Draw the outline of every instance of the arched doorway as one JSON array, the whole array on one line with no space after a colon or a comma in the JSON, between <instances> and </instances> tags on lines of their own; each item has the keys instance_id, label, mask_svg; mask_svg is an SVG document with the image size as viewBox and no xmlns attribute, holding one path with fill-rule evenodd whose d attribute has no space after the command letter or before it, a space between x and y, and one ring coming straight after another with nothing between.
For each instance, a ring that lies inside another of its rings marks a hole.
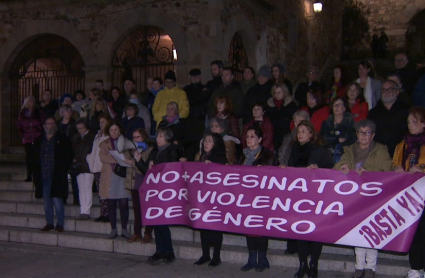
<instances>
[{"instance_id":1,"label":"arched doorway","mask_svg":"<svg viewBox=\"0 0 425 278\"><path fill-rule=\"evenodd\" d=\"M46 88L52 90L53 98L58 98L65 93L73 93L77 90L84 90L85 75L83 68L85 65L83 60L77 49L67 40L61 36L48 34L38 37L26 45L15 58L9 71L11 108L10 108L11 146L18 146L21 144L15 123L25 97L32 95L40 102L43 92Z\"/></svg>"},{"instance_id":2,"label":"arched doorway","mask_svg":"<svg viewBox=\"0 0 425 278\"><path fill-rule=\"evenodd\" d=\"M236 32L233 37L231 41L228 56L228 60L235 73L235 80L240 81L243 79L243 73L245 68L249 65L248 62L248 58L243 42L241 35L237 32Z\"/></svg>"},{"instance_id":3,"label":"arched doorway","mask_svg":"<svg viewBox=\"0 0 425 278\"><path fill-rule=\"evenodd\" d=\"M112 79L112 84L122 87L123 81L127 78L135 79L137 91L142 92L147 88L147 79L150 77L159 77L163 80L165 73L169 70L174 70L174 61L178 59L176 50L172 40L169 35L159 28L151 26L144 26L131 32L119 43L112 61L113 72Z\"/></svg>"},{"instance_id":4,"label":"arched doorway","mask_svg":"<svg viewBox=\"0 0 425 278\"><path fill-rule=\"evenodd\" d=\"M409 23L409 27L406 36L406 49L409 55L417 56L421 56L425 55L425 10L418 13L411 19Z\"/></svg>"}]
</instances>

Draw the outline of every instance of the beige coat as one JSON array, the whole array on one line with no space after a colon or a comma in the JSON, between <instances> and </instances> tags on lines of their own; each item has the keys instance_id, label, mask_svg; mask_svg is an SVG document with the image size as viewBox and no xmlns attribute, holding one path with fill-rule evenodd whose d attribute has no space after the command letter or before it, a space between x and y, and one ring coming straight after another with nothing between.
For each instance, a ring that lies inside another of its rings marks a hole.
<instances>
[{"instance_id":1,"label":"beige coat","mask_svg":"<svg viewBox=\"0 0 425 278\"><path fill-rule=\"evenodd\" d=\"M139 170L134 164L132 167L127 168L126 178L125 183L125 188L129 190L133 190L134 189L135 173L142 174ZM149 155L153 148L154 147L149 147L147 150L142 153L142 155L141 159L146 162L148 159Z\"/></svg>"},{"instance_id":2,"label":"beige coat","mask_svg":"<svg viewBox=\"0 0 425 278\"><path fill-rule=\"evenodd\" d=\"M100 143L100 151L99 153L101 163L102 161L99 194L101 199L109 199L109 194L111 182L112 167L111 164L117 164L116 160L109 154L109 150L112 150L111 140L107 139ZM131 158L127 151L123 154L125 158Z\"/></svg>"}]
</instances>

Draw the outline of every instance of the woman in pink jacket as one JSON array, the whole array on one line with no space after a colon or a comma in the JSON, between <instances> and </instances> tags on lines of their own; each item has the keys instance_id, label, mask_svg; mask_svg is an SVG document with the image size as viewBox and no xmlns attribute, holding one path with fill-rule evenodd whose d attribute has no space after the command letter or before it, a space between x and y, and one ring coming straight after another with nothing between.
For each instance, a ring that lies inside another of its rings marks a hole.
<instances>
[{"instance_id":1,"label":"woman in pink jacket","mask_svg":"<svg viewBox=\"0 0 425 278\"><path fill-rule=\"evenodd\" d=\"M27 176L26 182L32 182L32 162L33 146L35 139L41 135L43 130L44 115L40 109L36 105L35 99L32 95L25 97L24 102L18 117L18 131L25 147L26 156Z\"/></svg>"}]
</instances>

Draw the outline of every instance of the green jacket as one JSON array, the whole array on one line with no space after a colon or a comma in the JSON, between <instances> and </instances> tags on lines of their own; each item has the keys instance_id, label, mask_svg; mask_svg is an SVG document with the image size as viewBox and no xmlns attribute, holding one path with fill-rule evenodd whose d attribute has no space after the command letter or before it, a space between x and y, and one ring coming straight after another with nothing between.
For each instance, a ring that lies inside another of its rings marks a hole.
<instances>
[{"instance_id":1,"label":"green jacket","mask_svg":"<svg viewBox=\"0 0 425 278\"><path fill-rule=\"evenodd\" d=\"M392 171L392 160L389 154L386 146L376 142L375 148L371 152L366 160L363 165L363 168L367 171L377 172L378 171ZM341 166L345 164L349 166L350 170L355 170L356 166L354 160L354 153L353 155L354 144L344 148L344 153L342 156L340 161L334 165L334 169L340 170Z\"/></svg>"}]
</instances>

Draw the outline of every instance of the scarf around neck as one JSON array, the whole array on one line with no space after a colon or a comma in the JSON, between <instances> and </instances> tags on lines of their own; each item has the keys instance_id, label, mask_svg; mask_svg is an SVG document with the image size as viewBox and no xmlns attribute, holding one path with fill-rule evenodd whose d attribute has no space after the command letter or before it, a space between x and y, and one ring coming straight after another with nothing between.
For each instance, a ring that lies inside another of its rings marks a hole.
<instances>
[{"instance_id":1,"label":"scarf around neck","mask_svg":"<svg viewBox=\"0 0 425 278\"><path fill-rule=\"evenodd\" d=\"M409 156L415 160L410 163L410 165L413 165L418 163L419 155L420 157L420 151L421 147L425 146L425 131L421 133L416 135L408 134L404 136L405 143L407 147L406 148L403 155L403 168L405 167L405 163L409 158Z\"/></svg>"},{"instance_id":2,"label":"scarf around neck","mask_svg":"<svg viewBox=\"0 0 425 278\"><path fill-rule=\"evenodd\" d=\"M358 142L357 141L354 145L353 151L354 161L355 165L359 165L357 164L363 165L366 160L371 152L375 148L376 144L373 140L368 147L369 148L361 149Z\"/></svg>"},{"instance_id":3,"label":"scarf around neck","mask_svg":"<svg viewBox=\"0 0 425 278\"><path fill-rule=\"evenodd\" d=\"M259 147L253 150L252 150L249 148L245 148L243 151L244 157L245 155L245 160L243 164L243 165L247 165L252 166L256 159L256 157L262 149L262 148L261 144Z\"/></svg>"}]
</instances>

